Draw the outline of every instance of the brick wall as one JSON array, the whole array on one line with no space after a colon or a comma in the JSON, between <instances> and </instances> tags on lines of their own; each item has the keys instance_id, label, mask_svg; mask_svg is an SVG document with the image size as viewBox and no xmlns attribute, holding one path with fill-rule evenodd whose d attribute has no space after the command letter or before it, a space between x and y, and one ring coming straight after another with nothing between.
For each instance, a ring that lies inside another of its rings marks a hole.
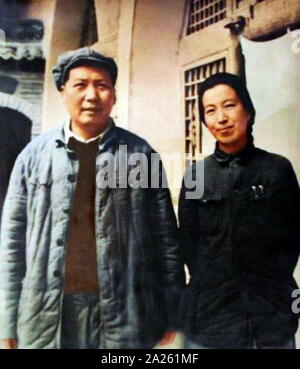
<instances>
[{"instance_id":1,"label":"brick wall","mask_svg":"<svg viewBox=\"0 0 300 369\"><path fill-rule=\"evenodd\" d=\"M32 134L33 138L41 133L42 121L42 101L43 97L44 73L19 72L6 72L6 75L18 79L19 84L14 94L16 96L23 99L27 102L33 105L34 109L36 112L35 117L37 118L33 120Z\"/></svg>"}]
</instances>

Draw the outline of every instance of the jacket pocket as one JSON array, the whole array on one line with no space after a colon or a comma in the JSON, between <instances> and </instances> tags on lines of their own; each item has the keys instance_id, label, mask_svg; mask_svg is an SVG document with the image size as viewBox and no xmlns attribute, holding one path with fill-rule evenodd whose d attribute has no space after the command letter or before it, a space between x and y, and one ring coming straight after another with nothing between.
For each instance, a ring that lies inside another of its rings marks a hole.
<instances>
[{"instance_id":1,"label":"jacket pocket","mask_svg":"<svg viewBox=\"0 0 300 369\"><path fill-rule=\"evenodd\" d=\"M279 220L282 211L281 207L282 203L281 198L281 189L273 185L265 186L261 184L259 185L252 185L242 193L244 200L243 207L245 212L254 217L258 220L260 219L265 222L268 218L268 224L274 216Z\"/></svg>"},{"instance_id":2,"label":"jacket pocket","mask_svg":"<svg viewBox=\"0 0 300 369\"><path fill-rule=\"evenodd\" d=\"M44 179L35 178L37 179L31 179L28 183L28 209L31 209L28 213L28 222L37 225L39 219L44 219L52 203L51 195L52 193L52 180L48 179L42 180Z\"/></svg>"},{"instance_id":3,"label":"jacket pocket","mask_svg":"<svg viewBox=\"0 0 300 369\"><path fill-rule=\"evenodd\" d=\"M52 180L49 178L41 178L38 177L34 178L30 178L28 181L28 189L29 193L38 193L36 192L43 190L41 191L46 190L52 187Z\"/></svg>"},{"instance_id":4,"label":"jacket pocket","mask_svg":"<svg viewBox=\"0 0 300 369\"><path fill-rule=\"evenodd\" d=\"M198 211L198 217L200 233L202 235L215 236L220 230L221 219L223 218L224 214L224 207L223 205L224 201L223 197L219 194L204 194L202 198L197 199Z\"/></svg>"}]
</instances>

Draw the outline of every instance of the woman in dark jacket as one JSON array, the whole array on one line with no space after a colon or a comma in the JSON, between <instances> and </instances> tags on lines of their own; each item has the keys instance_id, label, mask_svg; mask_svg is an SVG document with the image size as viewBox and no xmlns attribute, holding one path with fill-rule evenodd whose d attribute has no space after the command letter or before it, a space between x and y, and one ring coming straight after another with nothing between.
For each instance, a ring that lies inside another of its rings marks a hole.
<instances>
[{"instance_id":1,"label":"woman in dark jacket","mask_svg":"<svg viewBox=\"0 0 300 369\"><path fill-rule=\"evenodd\" d=\"M291 164L286 158L255 147L253 143L252 128L255 116L255 111L248 91L244 82L240 77L226 73L217 73L201 84L199 92L199 107L201 120L216 139L216 145L214 153L204 159L204 191L200 198L188 199L186 195L188 190L184 180L180 196L179 213L182 253L189 270L190 278L183 301L184 323L183 330L186 335L186 348L295 348L294 337L298 324L298 317L292 310L292 291L298 288L293 278L293 272L298 260L300 241L299 229L300 213L300 195L299 186ZM196 171L196 163L189 170Z\"/></svg>"}]
</instances>

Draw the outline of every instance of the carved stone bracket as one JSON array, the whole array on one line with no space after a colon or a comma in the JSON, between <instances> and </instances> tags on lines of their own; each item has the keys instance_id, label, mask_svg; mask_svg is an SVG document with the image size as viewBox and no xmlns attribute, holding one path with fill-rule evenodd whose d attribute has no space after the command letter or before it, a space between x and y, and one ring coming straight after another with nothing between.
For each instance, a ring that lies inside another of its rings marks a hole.
<instances>
[{"instance_id":1,"label":"carved stone bracket","mask_svg":"<svg viewBox=\"0 0 300 369\"><path fill-rule=\"evenodd\" d=\"M36 19L25 19L19 20L4 18L0 18L0 28L3 33L4 31L6 41L19 42L28 42L41 41L44 35L44 30L43 21Z\"/></svg>"},{"instance_id":2,"label":"carved stone bracket","mask_svg":"<svg viewBox=\"0 0 300 369\"><path fill-rule=\"evenodd\" d=\"M40 43L30 43L10 42L0 42L0 58L6 60L12 59L16 60L27 59L25 60L42 59L43 57L43 51Z\"/></svg>"}]
</instances>

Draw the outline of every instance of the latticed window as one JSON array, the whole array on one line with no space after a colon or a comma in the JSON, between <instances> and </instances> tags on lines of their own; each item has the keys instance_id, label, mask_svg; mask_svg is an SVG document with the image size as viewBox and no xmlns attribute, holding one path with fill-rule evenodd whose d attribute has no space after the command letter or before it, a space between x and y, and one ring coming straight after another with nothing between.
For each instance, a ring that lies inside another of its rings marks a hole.
<instances>
[{"instance_id":1,"label":"latticed window","mask_svg":"<svg viewBox=\"0 0 300 369\"><path fill-rule=\"evenodd\" d=\"M84 20L83 25L81 37L80 47L88 46L92 45L98 41L97 22L94 0L88 0L87 5L84 16Z\"/></svg>"},{"instance_id":2,"label":"latticed window","mask_svg":"<svg viewBox=\"0 0 300 369\"><path fill-rule=\"evenodd\" d=\"M226 72L226 59L222 58L210 63L196 67L186 71L184 76L185 84L185 151L188 161L195 161L197 154L202 153L202 144L201 140L202 132L198 107L198 92L200 83L210 76L218 72Z\"/></svg>"},{"instance_id":3,"label":"latticed window","mask_svg":"<svg viewBox=\"0 0 300 369\"><path fill-rule=\"evenodd\" d=\"M227 0L190 0L189 16L188 23L187 31L187 35L191 34L218 22L226 17L227 11Z\"/></svg>"}]
</instances>

